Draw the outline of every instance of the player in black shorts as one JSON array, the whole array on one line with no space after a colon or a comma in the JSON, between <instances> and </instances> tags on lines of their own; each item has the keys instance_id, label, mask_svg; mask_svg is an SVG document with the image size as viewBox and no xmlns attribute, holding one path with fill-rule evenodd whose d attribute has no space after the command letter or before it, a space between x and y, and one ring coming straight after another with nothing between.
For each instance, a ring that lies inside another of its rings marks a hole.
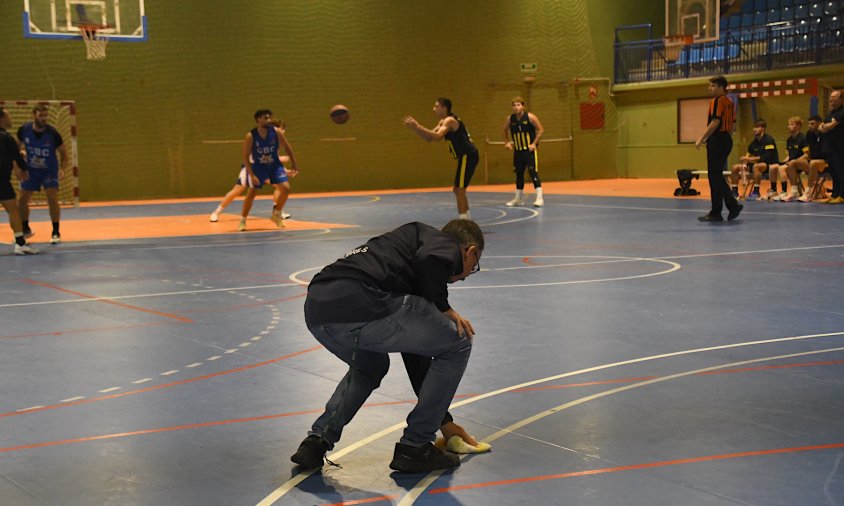
<instances>
[{"instance_id":1,"label":"player in black shorts","mask_svg":"<svg viewBox=\"0 0 844 506\"><path fill-rule=\"evenodd\" d=\"M509 207L524 205L524 189L525 183L524 174L526 169L532 180L536 193L536 197L533 206L538 207L544 207L541 183L538 172L538 156L537 151L538 143L544 132L544 128L538 118L532 113L525 110L525 100L520 95L511 101L513 112L505 121L503 132L506 149L514 151L514 171L516 175L516 192L514 198L505 204Z\"/></svg>"},{"instance_id":2,"label":"player in black shorts","mask_svg":"<svg viewBox=\"0 0 844 506\"><path fill-rule=\"evenodd\" d=\"M795 172L792 176L792 167L789 165L789 177L795 179L800 176L797 172L802 171L808 173L808 178L806 190L803 195L798 200L801 202L811 202L814 198L823 199L829 198L823 185L816 191L815 186L818 184L820 173L825 172L828 166L823 153L822 144L822 138L819 128L824 121L819 115L815 115L809 118L808 129L806 134L806 138L809 150L809 158L807 162L799 164L795 168Z\"/></svg>"},{"instance_id":3,"label":"player in black shorts","mask_svg":"<svg viewBox=\"0 0 844 506\"><path fill-rule=\"evenodd\" d=\"M422 126L412 116L407 116L403 119L403 123L410 128L425 141L437 141L444 138L448 144L449 150L452 155L457 161L457 166L453 188L456 197L459 219L471 219L466 191L479 161L479 155L463 122L451 111L452 103L449 99L440 96L435 103L433 110L439 119L438 124L432 129L428 129Z\"/></svg>"},{"instance_id":4,"label":"player in black shorts","mask_svg":"<svg viewBox=\"0 0 844 506\"><path fill-rule=\"evenodd\" d=\"M26 180L28 168L19 151L17 143L7 131L11 126L11 119L9 113L4 108L0 106L0 203L6 211L9 217L9 222L15 236L15 246L14 251L16 255L25 255L38 254L38 250L26 243L24 236L23 229L15 192L10 180L15 163L14 172L18 180Z\"/></svg>"}]
</instances>

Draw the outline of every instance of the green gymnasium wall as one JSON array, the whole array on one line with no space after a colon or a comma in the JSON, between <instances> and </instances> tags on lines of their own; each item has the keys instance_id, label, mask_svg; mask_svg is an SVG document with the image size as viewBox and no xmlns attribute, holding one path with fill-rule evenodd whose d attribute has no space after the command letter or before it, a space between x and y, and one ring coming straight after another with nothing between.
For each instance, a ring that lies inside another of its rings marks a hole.
<instances>
[{"instance_id":1,"label":"green gymnasium wall","mask_svg":"<svg viewBox=\"0 0 844 506\"><path fill-rule=\"evenodd\" d=\"M455 166L443 143L425 143L399 122L404 114L413 115L429 128L437 122L430 110L437 96L449 96L483 154L474 183L511 183L510 155L499 146L486 147L486 137L497 142L513 95L524 95L545 126L547 138L574 137L574 142L548 143L540 152L542 173L546 180L616 176L616 109L609 100L605 130L580 132L576 114L586 89L571 84L574 77L605 78L612 75L613 28L620 24L644 22L662 16L662 1L620 2L611 0L421 1L397 0L262 0L146 1L149 33L148 43L110 43L105 61L87 62L82 42L23 39L21 31L22 0L0 1L1 99L75 99L78 110L80 184L82 201L222 195L228 189L240 167L240 141L253 124L253 111L267 106L285 121L302 173L293 183L296 192L450 186ZM328 109L337 102L351 107L351 122L339 127L328 120ZM538 63L536 81L526 84L519 64ZM596 81L602 100L608 97L608 81Z\"/></svg>"},{"instance_id":2,"label":"green gymnasium wall","mask_svg":"<svg viewBox=\"0 0 844 506\"><path fill-rule=\"evenodd\" d=\"M677 99L707 97L708 79L691 79L681 81L617 86L614 91L618 114L618 177L641 178L674 178L676 169L687 168L706 171L706 149L696 150L693 144L678 144L677 139ZM804 121L804 133L807 127L810 105L809 96L761 97L756 99L757 117L765 119L768 125L767 132L775 138L781 157L785 158L788 118L799 115ZM820 88L820 113L823 117L828 109L826 99L830 89L844 86L844 65L829 65L774 72L727 75L729 80L736 83L807 77L818 77ZM753 120L750 99L739 100L733 150L729 163L737 163L752 139Z\"/></svg>"}]
</instances>

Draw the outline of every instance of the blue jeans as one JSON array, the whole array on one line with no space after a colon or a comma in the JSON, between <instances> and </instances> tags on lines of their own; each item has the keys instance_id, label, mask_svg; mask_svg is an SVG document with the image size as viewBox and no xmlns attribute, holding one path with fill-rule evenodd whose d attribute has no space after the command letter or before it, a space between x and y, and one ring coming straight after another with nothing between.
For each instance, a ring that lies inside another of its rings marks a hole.
<instances>
[{"instance_id":1,"label":"blue jeans","mask_svg":"<svg viewBox=\"0 0 844 506\"><path fill-rule=\"evenodd\" d=\"M400 442L418 447L433 441L465 370L473 343L466 336L458 337L456 325L433 304L418 296L404 295L399 311L372 322L313 324L309 329L318 341L350 367L326 405L324 413L315 421L309 434L321 436L332 448L340 438L344 426L348 424L388 372L390 363L388 353L405 352L434 358L419 392L417 404L407 417L407 426Z\"/></svg>"}]
</instances>

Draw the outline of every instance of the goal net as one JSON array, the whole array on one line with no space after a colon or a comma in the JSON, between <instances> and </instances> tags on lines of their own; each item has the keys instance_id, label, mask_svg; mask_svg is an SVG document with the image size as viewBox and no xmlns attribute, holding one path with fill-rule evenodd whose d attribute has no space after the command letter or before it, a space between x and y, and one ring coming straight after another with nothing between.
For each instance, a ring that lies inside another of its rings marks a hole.
<instances>
[{"instance_id":1,"label":"goal net","mask_svg":"<svg viewBox=\"0 0 844 506\"><path fill-rule=\"evenodd\" d=\"M59 185L58 194L60 205L68 207L78 207L79 203L78 168L78 156L76 130L76 114L75 103L71 101L41 100L0 100L0 106L4 107L10 114L12 123L10 134L16 138L18 128L25 123L32 121L33 114L32 110L36 105L43 104L48 106L49 114L49 124L56 128L62 137L67 156L67 165ZM41 191L33 194L31 205L46 206L47 202L45 193ZM19 190L19 182L12 176L12 185Z\"/></svg>"}]
</instances>

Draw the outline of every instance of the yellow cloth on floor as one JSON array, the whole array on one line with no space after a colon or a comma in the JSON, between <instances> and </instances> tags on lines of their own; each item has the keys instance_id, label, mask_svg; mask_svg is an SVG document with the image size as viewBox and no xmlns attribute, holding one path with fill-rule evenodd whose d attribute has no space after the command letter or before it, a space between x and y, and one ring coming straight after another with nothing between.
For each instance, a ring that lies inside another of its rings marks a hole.
<instances>
[{"instance_id":1,"label":"yellow cloth on floor","mask_svg":"<svg viewBox=\"0 0 844 506\"><path fill-rule=\"evenodd\" d=\"M437 439L435 444L438 448L460 454L470 454L488 452L491 448L491 444L479 441L477 446L473 446L465 442L459 435L453 435L446 444L445 439L441 437Z\"/></svg>"}]
</instances>

